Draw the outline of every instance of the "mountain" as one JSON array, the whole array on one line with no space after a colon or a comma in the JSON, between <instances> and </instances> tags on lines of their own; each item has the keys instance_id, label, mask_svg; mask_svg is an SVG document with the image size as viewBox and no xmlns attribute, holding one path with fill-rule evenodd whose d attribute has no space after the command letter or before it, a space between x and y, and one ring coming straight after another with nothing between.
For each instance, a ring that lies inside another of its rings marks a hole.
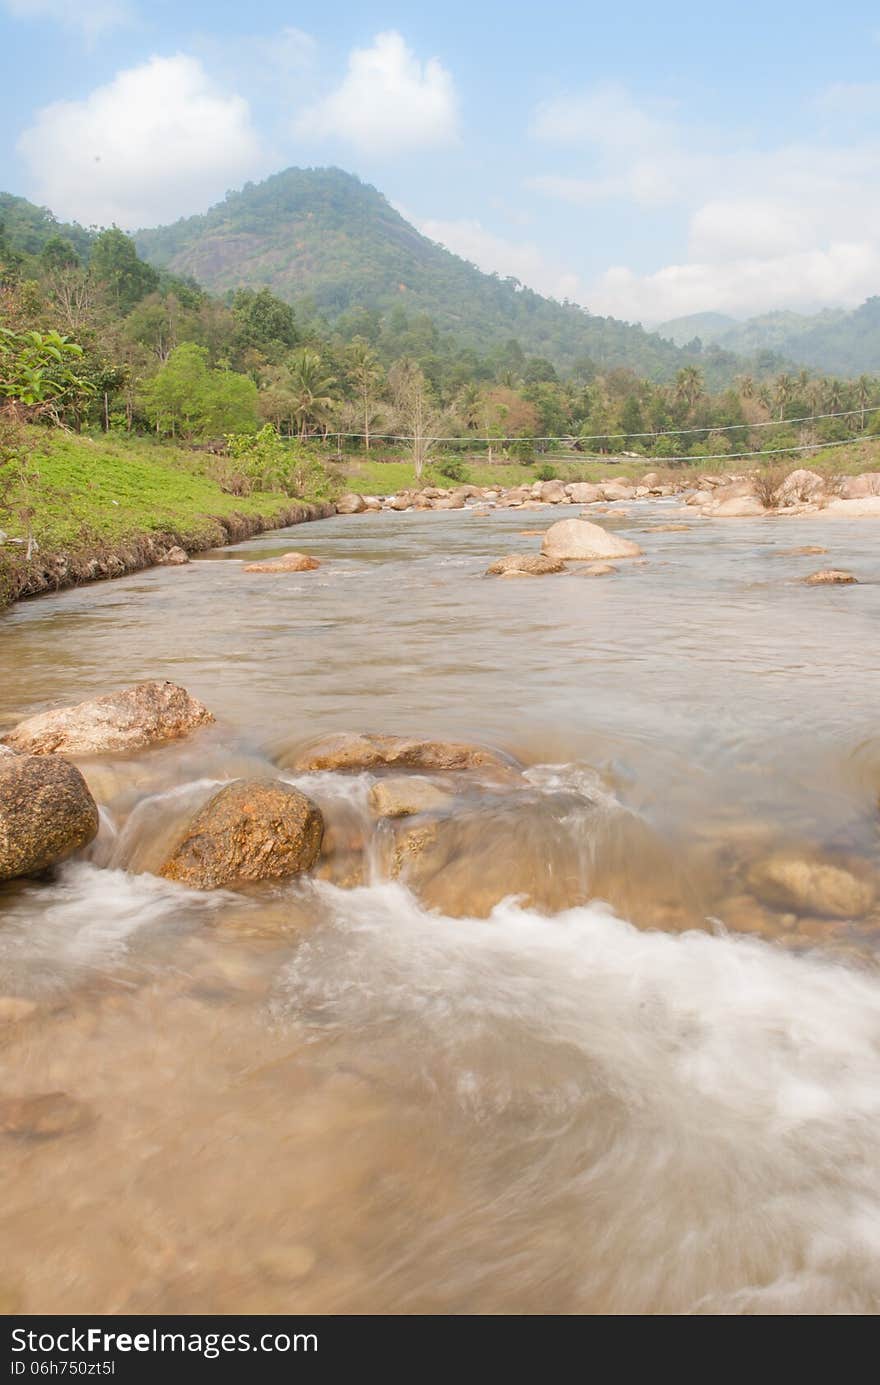
<instances>
[{"instance_id":1,"label":"mountain","mask_svg":"<svg viewBox=\"0 0 880 1385\"><path fill-rule=\"evenodd\" d=\"M717 313L703 313L671 320L656 328L659 335L679 345L690 343L696 335L704 343L743 356L760 357L761 353L771 351L803 367L840 376L880 373L880 297L872 297L855 310L827 309L813 315L784 311L771 312L739 322Z\"/></svg>"},{"instance_id":2,"label":"mountain","mask_svg":"<svg viewBox=\"0 0 880 1385\"><path fill-rule=\"evenodd\" d=\"M349 173L333 169L290 169L230 194L206 213L135 235L140 255L154 265L194 279L216 294L244 286L266 287L295 306L303 300L330 323L360 308L386 314L402 306L408 317L427 314L462 345L485 353L516 338L526 353L546 357L558 367L570 368L587 357L602 369L625 366L653 379L668 379L694 358L640 326L592 315L580 307L548 299L510 279L487 274L423 236L395 210L381 193ZM735 366L729 361L701 361L709 384L729 381Z\"/></svg>"},{"instance_id":3,"label":"mountain","mask_svg":"<svg viewBox=\"0 0 880 1385\"><path fill-rule=\"evenodd\" d=\"M697 338L705 345L714 343L723 337L725 333L739 325L736 319L717 312L700 312L667 321L658 325L653 329L657 335L670 340L680 347L684 347Z\"/></svg>"}]
</instances>

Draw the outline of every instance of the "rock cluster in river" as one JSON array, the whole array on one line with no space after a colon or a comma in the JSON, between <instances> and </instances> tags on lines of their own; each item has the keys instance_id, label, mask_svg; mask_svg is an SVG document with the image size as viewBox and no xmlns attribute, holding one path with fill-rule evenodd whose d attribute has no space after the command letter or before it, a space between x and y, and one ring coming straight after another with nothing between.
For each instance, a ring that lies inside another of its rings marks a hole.
<instances>
[{"instance_id":1,"label":"rock cluster in river","mask_svg":"<svg viewBox=\"0 0 880 1385\"><path fill-rule=\"evenodd\" d=\"M296 551L292 551L272 559L257 561L245 565L243 571L250 573L278 574L289 573L295 573L318 569L321 565L319 560L309 555Z\"/></svg>"}]
</instances>

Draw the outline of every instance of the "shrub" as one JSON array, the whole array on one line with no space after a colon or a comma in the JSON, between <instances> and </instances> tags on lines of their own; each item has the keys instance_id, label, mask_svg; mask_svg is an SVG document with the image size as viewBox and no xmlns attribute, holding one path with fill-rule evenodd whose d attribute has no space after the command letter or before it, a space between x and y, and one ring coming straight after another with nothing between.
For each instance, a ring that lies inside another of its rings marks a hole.
<instances>
[{"instance_id":1,"label":"shrub","mask_svg":"<svg viewBox=\"0 0 880 1385\"><path fill-rule=\"evenodd\" d=\"M549 464L543 464L535 473L538 480L543 481L550 481L558 479L558 474L555 468Z\"/></svg>"},{"instance_id":2,"label":"shrub","mask_svg":"<svg viewBox=\"0 0 880 1385\"><path fill-rule=\"evenodd\" d=\"M469 474L462 459L448 458L437 464L435 470L443 477L454 482L465 483L469 481Z\"/></svg>"}]
</instances>

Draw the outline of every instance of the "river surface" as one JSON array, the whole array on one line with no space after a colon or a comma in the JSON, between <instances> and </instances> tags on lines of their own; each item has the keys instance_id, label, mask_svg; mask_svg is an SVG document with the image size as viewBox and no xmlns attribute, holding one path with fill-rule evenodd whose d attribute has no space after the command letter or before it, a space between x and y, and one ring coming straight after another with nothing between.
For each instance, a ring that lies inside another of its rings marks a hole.
<instances>
[{"instance_id":1,"label":"river surface","mask_svg":"<svg viewBox=\"0 0 880 1385\"><path fill-rule=\"evenodd\" d=\"M0 1084L3 1094L68 1093L87 1116L53 1138L0 1136L0 1305L6 1312L184 1312L716 1314L875 1313L880 1305L880 910L836 918L820 905L763 899L749 873L779 850L877 881L880 774L880 530L875 521L817 518L721 522L681 516L677 502L633 505L601 521L642 543L646 557L607 577L483 578L491 558L536 547L554 512L365 514L298 527L168 568L21 603L0 617L0 729L33 712L155 677L180 682L215 712L218 725L168 748L82 766L102 807L102 831L88 853L47 880L0 886ZM515 788L434 775L456 804L453 847L427 884L391 877L388 833L366 809L374 775L304 774L292 766L303 743L342 729L452 738L498 747L526 769ZM182 822L223 780L280 774L316 798L332 827L334 847L313 880L202 895L152 875ZM294 548L321 558L319 571L279 576L243 573L243 562ZM858 586L808 588L798 579L824 565L853 570ZM791 548L822 544L828 556L793 556Z\"/></svg>"}]
</instances>

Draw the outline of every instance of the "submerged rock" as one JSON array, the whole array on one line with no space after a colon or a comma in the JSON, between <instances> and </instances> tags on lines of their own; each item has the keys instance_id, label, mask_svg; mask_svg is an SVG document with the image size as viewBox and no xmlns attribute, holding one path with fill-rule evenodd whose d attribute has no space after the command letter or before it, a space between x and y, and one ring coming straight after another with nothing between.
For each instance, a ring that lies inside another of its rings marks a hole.
<instances>
[{"instance_id":1,"label":"submerged rock","mask_svg":"<svg viewBox=\"0 0 880 1385\"><path fill-rule=\"evenodd\" d=\"M561 560L598 560L642 556L642 550L637 543L622 538L583 518L558 521L550 526L545 533L542 545L543 553L550 557Z\"/></svg>"},{"instance_id":2,"label":"submerged rock","mask_svg":"<svg viewBox=\"0 0 880 1385\"><path fill-rule=\"evenodd\" d=\"M858 581L853 574L843 570L825 569L816 572L806 577L803 581L808 585L843 585L854 584Z\"/></svg>"},{"instance_id":3,"label":"submerged rock","mask_svg":"<svg viewBox=\"0 0 880 1385\"><path fill-rule=\"evenodd\" d=\"M514 576L555 574L564 571L564 565L562 561L544 554L513 554L494 561L486 571L486 575Z\"/></svg>"},{"instance_id":4,"label":"submerged rock","mask_svg":"<svg viewBox=\"0 0 880 1385\"><path fill-rule=\"evenodd\" d=\"M251 563L244 566L243 571L248 572L272 574L277 573L292 573L318 569L321 565L319 561L311 556L300 552L293 551L272 559Z\"/></svg>"},{"instance_id":5,"label":"submerged rock","mask_svg":"<svg viewBox=\"0 0 880 1385\"><path fill-rule=\"evenodd\" d=\"M79 704L38 714L20 723L3 737L5 744L15 750L32 755L59 753L76 756L135 750L181 737L196 728L214 721L213 715L183 688L168 681L153 681L136 684Z\"/></svg>"},{"instance_id":6,"label":"submerged rock","mask_svg":"<svg viewBox=\"0 0 880 1385\"><path fill-rule=\"evenodd\" d=\"M21 1138L46 1139L75 1132L91 1124L94 1119L92 1111L86 1104L62 1091L57 1091L36 1095L12 1097L0 1097L0 1132Z\"/></svg>"},{"instance_id":7,"label":"submerged rock","mask_svg":"<svg viewBox=\"0 0 880 1385\"><path fill-rule=\"evenodd\" d=\"M752 866L748 876L749 886L758 897L778 908L842 919L861 917L870 911L876 897L875 885L866 873L858 874L844 865L792 852L777 852Z\"/></svg>"},{"instance_id":8,"label":"submerged rock","mask_svg":"<svg viewBox=\"0 0 880 1385\"><path fill-rule=\"evenodd\" d=\"M385 735L342 733L329 736L302 750L294 758L292 767L304 771L328 770L332 771L361 770L387 766L426 770L464 770L488 768L510 770L511 762L499 753L484 747L463 743L426 740Z\"/></svg>"},{"instance_id":9,"label":"submerged rock","mask_svg":"<svg viewBox=\"0 0 880 1385\"><path fill-rule=\"evenodd\" d=\"M289 785L270 779L257 781L237 781L216 792L189 823L184 835L159 873L165 877L202 890L262 880L286 878L311 868L320 853L324 827L321 812L310 799Z\"/></svg>"},{"instance_id":10,"label":"submerged rock","mask_svg":"<svg viewBox=\"0 0 880 1385\"><path fill-rule=\"evenodd\" d=\"M401 776L382 779L372 786L368 798L370 809L377 818L394 818L441 810L447 807L453 800L451 795L426 779L416 776Z\"/></svg>"},{"instance_id":11,"label":"submerged rock","mask_svg":"<svg viewBox=\"0 0 880 1385\"><path fill-rule=\"evenodd\" d=\"M92 841L97 834L99 825L98 809L80 772L65 760L55 756L10 755L0 758L0 881L37 873L63 860Z\"/></svg>"}]
</instances>

